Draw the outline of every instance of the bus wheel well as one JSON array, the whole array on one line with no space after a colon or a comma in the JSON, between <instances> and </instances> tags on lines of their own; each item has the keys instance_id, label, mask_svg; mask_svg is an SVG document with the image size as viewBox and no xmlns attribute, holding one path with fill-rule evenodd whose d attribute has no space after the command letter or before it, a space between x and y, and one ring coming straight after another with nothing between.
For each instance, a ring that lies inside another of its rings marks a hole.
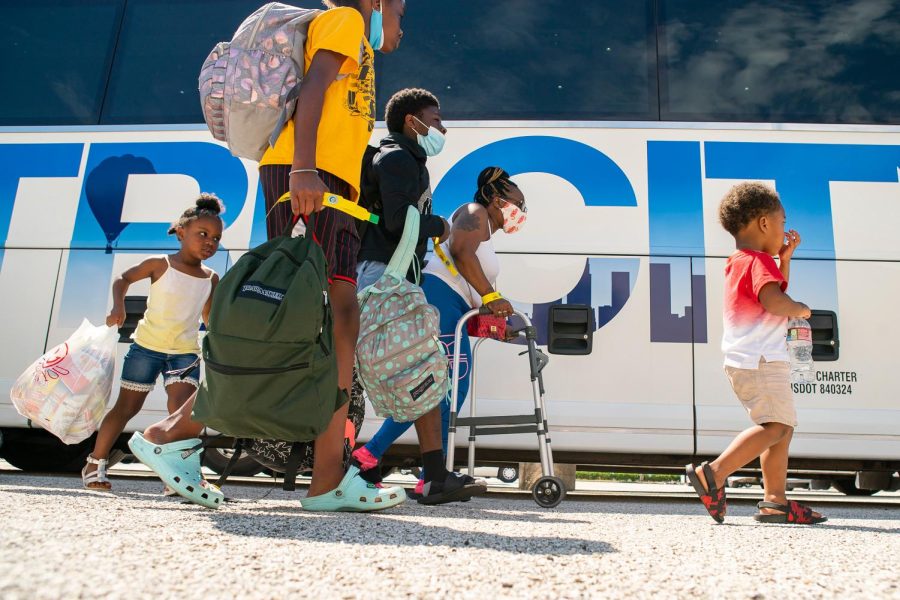
<instances>
[{"instance_id":1,"label":"bus wheel well","mask_svg":"<svg viewBox=\"0 0 900 600\"><path fill-rule=\"evenodd\" d=\"M3 429L3 444L0 448L0 457L15 467L25 471L36 471L70 473L79 472L93 447L95 435L77 444L67 445L48 432L42 429Z\"/></svg>"}]
</instances>

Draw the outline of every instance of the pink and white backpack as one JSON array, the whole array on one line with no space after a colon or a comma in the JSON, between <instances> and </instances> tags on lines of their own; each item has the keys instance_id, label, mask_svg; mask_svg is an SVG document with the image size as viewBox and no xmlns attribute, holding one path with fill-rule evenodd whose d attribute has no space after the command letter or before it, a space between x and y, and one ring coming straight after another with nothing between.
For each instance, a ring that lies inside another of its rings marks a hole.
<instances>
[{"instance_id":1,"label":"pink and white backpack","mask_svg":"<svg viewBox=\"0 0 900 600\"><path fill-rule=\"evenodd\" d=\"M233 155L258 161L269 145L273 145L287 122L293 115L304 71L304 50L309 24L321 11L272 2L261 7L244 20L230 42L221 42L216 45L202 65L199 78L199 89L202 111L210 131L216 139L226 142Z\"/></svg>"}]
</instances>

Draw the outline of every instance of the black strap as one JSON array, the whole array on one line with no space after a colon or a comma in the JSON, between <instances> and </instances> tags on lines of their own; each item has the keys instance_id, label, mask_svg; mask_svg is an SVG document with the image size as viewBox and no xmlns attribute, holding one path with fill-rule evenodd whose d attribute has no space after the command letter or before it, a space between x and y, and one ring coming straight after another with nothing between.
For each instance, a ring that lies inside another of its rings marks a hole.
<instances>
[{"instance_id":1,"label":"black strap","mask_svg":"<svg viewBox=\"0 0 900 600\"><path fill-rule=\"evenodd\" d=\"M707 462L703 462L701 465L702 470L707 482L707 490L709 495L715 498L718 493L718 489L715 482L714 474L711 468Z\"/></svg>"},{"instance_id":2,"label":"black strap","mask_svg":"<svg viewBox=\"0 0 900 600\"><path fill-rule=\"evenodd\" d=\"M237 439L234 444L234 453L221 474L215 485L220 488L222 487L231 473L234 467L240 458L243 450L243 439Z\"/></svg>"},{"instance_id":3,"label":"black strap","mask_svg":"<svg viewBox=\"0 0 900 600\"><path fill-rule=\"evenodd\" d=\"M165 375L170 376L176 376L180 379L185 379L190 371L196 367L200 365L201 358L198 356L191 364L184 368L180 369L165 371Z\"/></svg>"},{"instance_id":4,"label":"black strap","mask_svg":"<svg viewBox=\"0 0 900 600\"><path fill-rule=\"evenodd\" d=\"M302 444L296 441L292 445L291 450L286 463L284 476L283 491L295 491L296 487L296 479L297 473L301 459L301 450Z\"/></svg>"},{"instance_id":5,"label":"black strap","mask_svg":"<svg viewBox=\"0 0 900 600\"><path fill-rule=\"evenodd\" d=\"M181 459L185 460L198 451L206 448L210 440L202 441L202 442L182 451L181 454Z\"/></svg>"}]
</instances>

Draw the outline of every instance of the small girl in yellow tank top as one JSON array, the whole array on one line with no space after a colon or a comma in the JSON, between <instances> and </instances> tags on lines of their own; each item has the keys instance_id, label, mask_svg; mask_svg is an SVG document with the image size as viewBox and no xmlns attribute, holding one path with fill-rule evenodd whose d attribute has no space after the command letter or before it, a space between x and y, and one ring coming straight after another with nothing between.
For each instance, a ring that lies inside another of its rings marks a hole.
<instances>
[{"instance_id":1,"label":"small girl in yellow tank top","mask_svg":"<svg viewBox=\"0 0 900 600\"><path fill-rule=\"evenodd\" d=\"M199 335L200 319L207 323L211 302L212 293L219 279L215 272L201 263L216 254L224 225L219 215L225 210L223 204L215 195L202 193L193 207L186 210L167 232L177 236L181 246L177 253L166 256L151 257L123 272L112 285L113 307L106 320L108 326L123 326L126 315L124 299L130 284L150 277L151 285L145 313L132 336L134 341L124 359L119 396L114 407L105 417L100 426L94 448L82 472L85 489L110 490L111 486L106 473L109 452L129 421L140 411L146 398L162 373L168 398L167 407L170 414L180 408L199 386Z\"/></svg>"}]
</instances>

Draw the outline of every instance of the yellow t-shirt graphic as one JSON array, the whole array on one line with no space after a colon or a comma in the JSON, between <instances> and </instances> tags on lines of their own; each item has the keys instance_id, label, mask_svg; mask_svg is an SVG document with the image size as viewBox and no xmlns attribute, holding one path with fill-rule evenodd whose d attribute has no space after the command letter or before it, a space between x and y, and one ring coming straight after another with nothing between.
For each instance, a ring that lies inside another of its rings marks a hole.
<instances>
[{"instance_id":1,"label":"yellow t-shirt graphic","mask_svg":"<svg viewBox=\"0 0 900 600\"><path fill-rule=\"evenodd\" d=\"M374 52L366 39L363 19L359 12L352 8L342 7L325 11L311 22L306 43L304 73L308 69L317 50L329 50L345 57L337 79L326 90L322 115L317 134L316 167L329 172L347 182L358 197L360 172L363 154L374 127L375 115L375 95ZM294 126L291 120L280 135L274 147L268 149L259 164L292 164L294 148Z\"/></svg>"}]
</instances>

